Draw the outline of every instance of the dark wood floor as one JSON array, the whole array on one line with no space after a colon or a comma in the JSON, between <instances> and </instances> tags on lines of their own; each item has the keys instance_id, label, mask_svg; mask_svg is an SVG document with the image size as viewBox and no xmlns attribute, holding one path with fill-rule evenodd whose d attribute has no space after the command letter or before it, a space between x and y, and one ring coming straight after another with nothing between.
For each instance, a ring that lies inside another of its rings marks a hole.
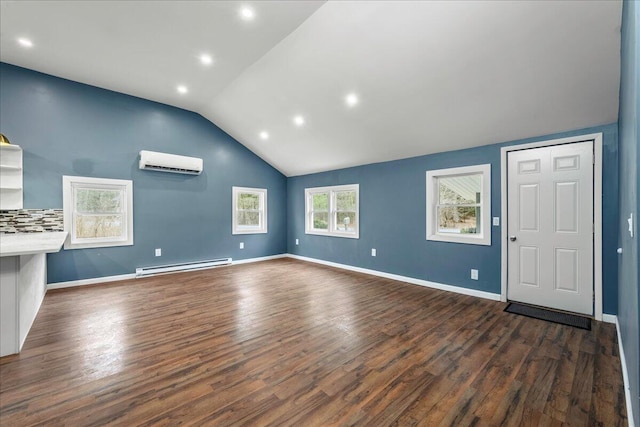
<instances>
[{"instance_id":1,"label":"dark wood floor","mask_svg":"<svg viewBox=\"0 0 640 427\"><path fill-rule=\"evenodd\" d=\"M49 292L21 354L0 359L0 426L204 425L273 425L324 426L341 425L502 426L521 425L626 426L625 403L615 326L596 322L591 332L502 312L504 304L287 259L271 261Z\"/></svg>"}]
</instances>

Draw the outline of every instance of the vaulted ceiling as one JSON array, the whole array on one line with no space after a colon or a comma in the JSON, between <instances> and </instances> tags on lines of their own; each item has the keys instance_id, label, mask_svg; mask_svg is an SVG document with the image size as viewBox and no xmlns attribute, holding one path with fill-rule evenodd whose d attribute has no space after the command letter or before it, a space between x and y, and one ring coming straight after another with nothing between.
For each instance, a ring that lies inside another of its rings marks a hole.
<instances>
[{"instance_id":1,"label":"vaulted ceiling","mask_svg":"<svg viewBox=\"0 0 640 427\"><path fill-rule=\"evenodd\" d=\"M621 1L126 1L0 1L0 60L65 78L181 107L202 114L286 175L290 176L470 147L615 122L618 115ZM210 55L210 64L201 63L202 54ZM176 91L183 84L186 94ZM25 48L25 38L34 44Z\"/></svg>"}]
</instances>

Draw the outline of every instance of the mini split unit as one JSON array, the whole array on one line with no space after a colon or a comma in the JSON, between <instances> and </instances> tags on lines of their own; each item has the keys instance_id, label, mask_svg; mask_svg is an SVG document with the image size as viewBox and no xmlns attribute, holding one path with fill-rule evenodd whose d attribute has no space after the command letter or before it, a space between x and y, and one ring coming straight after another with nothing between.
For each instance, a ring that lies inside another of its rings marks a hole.
<instances>
[{"instance_id":1,"label":"mini split unit","mask_svg":"<svg viewBox=\"0 0 640 427\"><path fill-rule=\"evenodd\" d=\"M175 173L197 175L201 174L203 167L203 160L199 158L149 151L142 150L140 154L139 168L143 170L150 170Z\"/></svg>"}]
</instances>

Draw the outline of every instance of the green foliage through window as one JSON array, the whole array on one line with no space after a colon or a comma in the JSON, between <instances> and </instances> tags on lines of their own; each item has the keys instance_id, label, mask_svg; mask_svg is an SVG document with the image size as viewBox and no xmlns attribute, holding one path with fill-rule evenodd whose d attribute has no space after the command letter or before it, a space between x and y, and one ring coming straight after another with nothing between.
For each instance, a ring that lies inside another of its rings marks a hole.
<instances>
[{"instance_id":1,"label":"green foliage through window","mask_svg":"<svg viewBox=\"0 0 640 427\"><path fill-rule=\"evenodd\" d=\"M480 173L469 175L455 176L438 179L438 197L439 201L438 210L438 231L445 233L476 234L480 232L478 220L480 217L480 207L482 178Z\"/></svg>"},{"instance_id":2,"label":"green foliage through window","mask_svg":"<svg viewBox=\"0 0 640 427\"><path fill-rule=\"evenodd\" d=\"M328 230L329 214L329 193L318 193L312 195L312 201L313 211L312 215L313 221L313 228L319 230Z\"/></svg>"},{"instance_id":3,"label":"green foliage through window","mask_svg":"<svg viewBox=\"0 0 640 427\"><path fill-rule=\"evenodd\" d=\"M356 208L356 191L342 191L340 192L336 192L336 207L338 211L349 211L354 212Z\"/></svg>"},{"instance_id":4,"label":"green foliage through window","mask_svg":"<svg viewBox=\"0 0 640 427\"><path fill-rule=\"evenodd\" d=\"M359 208L358 203L359 186L355 184L353 185L346 185L305 189L305 207L307 214L305 232L312 234L322 234L343 237L359 238L358 211Z\"/></svg>"},{"instance_id":5,"label":"green foliage through window","mask_svg":"<svg viewBox=\"0 0 640 427\"><path fill-rule=\"evenodd\" d=\"M232 232L235 234L243 234L266 233L266 189L233 187L233 193L234 207L233 211L234 219Z\"/></svg>"},{"instance_id":6,"label":"green foliage through window","mask_svg":"<svg viewBox=\"0 0 640 427\"><path fill-rule=\"evenodd\" d=\"M318 193L320 194L315 194L312 196L313 202L313 210L316 211L328 211L329 205L329 197L328 193Z\"/></svg>"},{"instance_id":7,"label":"green foliage through window","mask_svg":"<svg viewBox=\"0 0 640 427\"><path fill-rule=\"evenodd\" d=\"M313 214L313 228L316 229L323 230L327 230L328 228L328 212L317 212Z\"/></svg>"},{"instance_id":8,"label":"green foliage through window","mask_svg":"<svg viewBox=\"0 0 640 427\"><path fill-rule=\"evenodd\" d=\"M98 188L76 188L75 195L75 237L79 239L112 238L118 238L123 236L124 232L124 217L122 213L122 208L123 194L121 190L117 190Z\"/></svg>"},{"instance_id":9,"label":"green foliage through window","mask_svg":"<svg viewBox=\"0 0 640 427\"><path fill-rule=\"evenodd\" d=\"M78 188L76 191L76 208L77 212L88 213L112 213L121 211L122 197L122 192L119 190L95 189L83 188Z\"/></svg>"},{"instance_id":10,"label":"green foliage through window","mask_svg":"<svg viewBox=\"0 0 640 427\"><path fill-rule=\"evenodd\" d=\"M63 176L64 229L69 233L69 238L64 245L65 249L77 249L133 245L133 182L128 180L73 176Z\"/></svg>"},{"instance_id":11,"label":"green foliage through window","mask_svg":"<svg viewBox=\"0 0 640 427\"><path fill-rule=\"evenodd\" d=\"M260 210L260 197L258 194L248 193L240 193L238 196L238 209L245 210Z\"/></svg>"}]
</instances>

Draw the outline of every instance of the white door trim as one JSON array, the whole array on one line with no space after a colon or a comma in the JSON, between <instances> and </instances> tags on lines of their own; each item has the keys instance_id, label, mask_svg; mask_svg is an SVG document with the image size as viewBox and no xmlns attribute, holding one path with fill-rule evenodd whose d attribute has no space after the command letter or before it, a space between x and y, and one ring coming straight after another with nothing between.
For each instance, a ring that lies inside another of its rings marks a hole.
<instances>
[{"instance_id":1,"label":"white door trim","mask_svg":"<svg viewBox=\"0 0 640 427\"><path fill-rule=\"evenodd\" d=\"M593 262L594 274L594 288L595 296L594 307L595 319L601 321L603 316L602 291L602 156L603 145L602 140L602 133L595 133L532 143L508 146L501 148L501 253L501 301L507 302L507 290L508 246L506 242L508 238L507 229L507 153L513 151L593 140L595 157L594 172L594 193L593 197L594 203L594 258Z\"/></svg>"}]
</instances>

